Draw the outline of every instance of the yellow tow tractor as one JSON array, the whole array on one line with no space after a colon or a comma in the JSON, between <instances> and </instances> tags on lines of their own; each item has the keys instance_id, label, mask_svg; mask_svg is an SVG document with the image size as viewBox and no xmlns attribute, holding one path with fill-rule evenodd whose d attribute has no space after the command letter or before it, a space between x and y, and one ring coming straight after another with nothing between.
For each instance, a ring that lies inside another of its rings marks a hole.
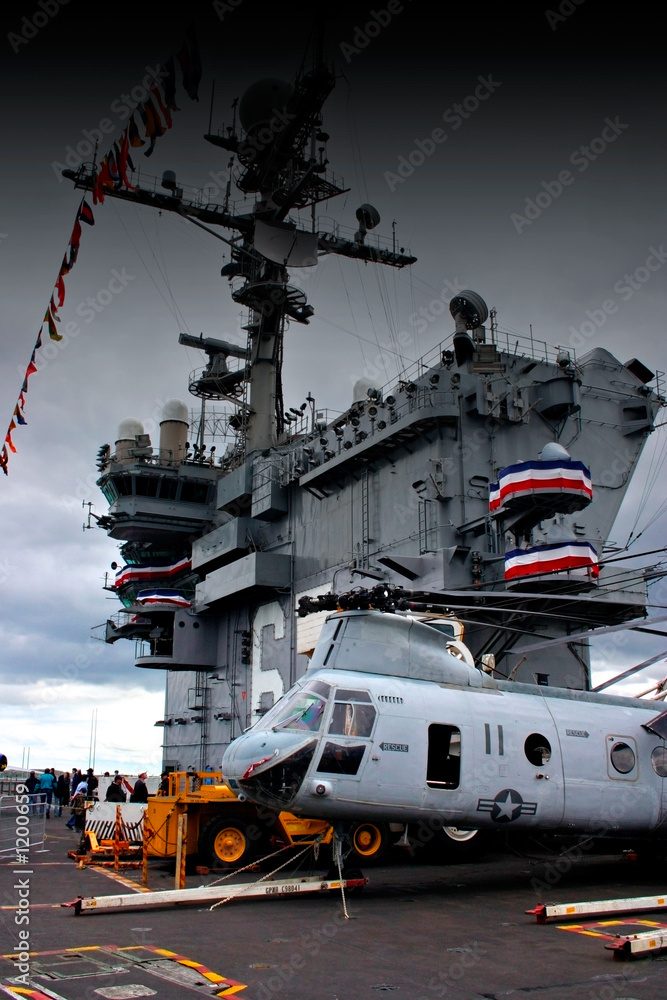
<instances>
[{"instance_id":1,"label":"yellow tow tractor","mask_svg":"<svg viewBox=\"0 0 667 1000\"><path fill-rule=\"evenodd\" d=\"M170 773L168 793L149 797L144 823L144 835L150 857L172 859L176 857L177 835L180 815L187 814L186 855L209 867L242 867L282 846L298 847L316 843L330 844L333 829L325 821L299 818L287 812L276 813L268 809L240 801L222 781L222 772L207 771Z\"/></svg>"}]
</instances>

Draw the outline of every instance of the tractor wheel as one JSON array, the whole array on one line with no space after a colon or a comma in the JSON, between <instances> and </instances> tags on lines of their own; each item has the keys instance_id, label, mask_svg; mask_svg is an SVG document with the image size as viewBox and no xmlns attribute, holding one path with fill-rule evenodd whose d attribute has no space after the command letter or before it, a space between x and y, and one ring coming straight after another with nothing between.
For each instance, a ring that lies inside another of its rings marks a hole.
<instances>
[{"instance_id":1,"label":"tractor wheel","mask_svg":"<svg viewBox=\"0 0 667 1000\"><path fill-rule=\"evenodd\" d=\"M200 834L198 848L200 860L210 867L238 868L247 865L261 849L258 839L251 839L248 835L248 822L244 819L236 817L217 817L206 825Z\"/></svg>"},{"instance_id":2,"label":"tractor wheel","mask_svg":"<svg viewBox=\"0 0 667 1000\"><path fill-rule=\"evenodd\" d=\"M350 833L350 839L352 850L348 859L350 863L361 863L368 864L377 863L385 854L390 844L390 833L386 823L380 822L362 822L354 825Z\"/></svg>"}]
</instances>

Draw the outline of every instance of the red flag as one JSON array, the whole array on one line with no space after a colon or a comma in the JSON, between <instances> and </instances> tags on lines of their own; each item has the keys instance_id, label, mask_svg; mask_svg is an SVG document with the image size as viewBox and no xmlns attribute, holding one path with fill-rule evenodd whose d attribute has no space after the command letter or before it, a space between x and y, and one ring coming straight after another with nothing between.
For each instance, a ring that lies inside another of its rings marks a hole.
<instances>
[{"instance_id":1,"label":"red flag","mask_svg":"<svg viewBox=\"0 0 667 1000\"><path fill-rule=\"evenodd\" d=\"M80 223L77 216L69 242L70 246L78 250L79 249L81 234L82 232Z\"/></svg>"},{"instance_id":2,"label":"red flag","mask_svg":"<svg viewBox=\"0 0 667 1000\"><path fill-rule=\"evenodd\" d=\"M6 436L5 441L8 445L10 449L13 453L16 453L16 448L13 443L11 436L11 431L17 426L13 420L10 423Z\"/></svg>"},{"instance_id":3,"label":"red flag","mask_svg":"<svg viewBox=\"0 0 667 1000\"><path fill-rule=\"evenodd\" d=\"M130 190L134 191L136 188L130 184L127 174L127 168L129 156L129 128L126 128L121 138L118 160L118 167L123 184Z\"/></svg>"},{"instance_id":4,"label":"red flag","mask_svg":"<svg viewBox=\"0 0 667 1000\"><path fill-rule=\"evenodd\" d=\"M106 187L111 189L115 186L109 170L107 157L105 157L100 166L93 191L93 204L104 203L104 188Z\"/></svg>"},{"instance_id":5,"label":"red flag","mask_svg":"<svg viewBox=\"0 0 667 1000\"><path fill-rule=\"evenodd\" d=\"M55 287L58 293L58 304L60 308L63 305L65 300L65 286L63 278L63 272L62 267L56 282Z\"/></svg>"},{"instance_id":6,"label":"red flag","mask_svg":"<svg viewBox=\"0 0 667 1000\"><path fill-rule=\"evenodd\" d=\"M0 466L4 474L8 476L8 456L7 452L6 445L4 445L0 454Z\"/></svg>"}]
</instances>

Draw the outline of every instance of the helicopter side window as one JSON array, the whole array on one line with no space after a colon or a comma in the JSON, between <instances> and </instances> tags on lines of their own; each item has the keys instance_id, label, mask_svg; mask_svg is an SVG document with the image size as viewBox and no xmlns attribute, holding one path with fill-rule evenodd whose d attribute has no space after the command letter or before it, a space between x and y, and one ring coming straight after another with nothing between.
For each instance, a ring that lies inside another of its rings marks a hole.
<instances>
[{"instance_id":1,"label":"helicopter side window","mask_svg":"<svg viewBox=\"0 0 667 1000\"><path fill-rule=\"evenodd\" d=\"M330 742L326 742L317 770L319 772L338 774L356 775L362 760L366 745L346 746Z\"/></svg>"},{"instance_id":2,"label":"helicopter side window","mask_svg":"<svg viewBox=\"0 0 667 1000\"><path fill-rule=\"evenodd\" d=\"M427 786L453 789L459 787L460 777L461 741L460 730L456 727L448 725L432 724L428 729Z\"/></svg>"},{"instance_id":3,"label":"helicopter side window","mask_svg":"<svg viewBox=\"0 0 667 1000\"><path fill-rule=\"evenodd\" d=\"M332 717L328 732L333 735L368 738L371 734L376 714L367 692L337 689Z\"/></svg>"}]
</instances>

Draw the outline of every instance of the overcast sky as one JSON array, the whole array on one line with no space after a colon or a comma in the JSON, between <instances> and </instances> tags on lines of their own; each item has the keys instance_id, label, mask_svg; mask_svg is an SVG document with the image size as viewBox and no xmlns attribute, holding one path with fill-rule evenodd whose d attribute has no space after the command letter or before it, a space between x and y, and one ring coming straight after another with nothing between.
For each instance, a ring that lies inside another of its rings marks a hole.
<instances>
[{"instance_id":1,"label":"overcast sky","mask_svg":"<svg viewBox=\"0 0 667 1000\"><path fill-rule=\"evenodd\" d=\"M444 23L433 23L425 3L339 4L327 30L327 54L336 62L337 86L324 109L330 166L352 191L321 208L321 214L356 229L354 211L362 201L374 204L383 218L378 231L411 249L419 262L399 273L332 257L300 278L316 313L309 326L289 328L285 348L286 403L298 406L310 390L319 406L341 411L349 404L354 379L369 374L382 383L452 332L452 322L441 306L457 288L473 288L498 310L500 329L575 348L606 347L622 361L638 356L651 370L664 369L665 262L664 131L665 80L657 33L639 13L632 21L594 0L520 14L503 5L446 11ZM92 630L119 607L102 586L118 548L101 530L82 531L84 500L104 514L105 502L95 485L97 449L114 438L119 421L132 415L153 431L165 399L187 396L187 374L206 359L176 343L180 330L244 343L243 319L218 272L228 259L224 245L183 220L109 200L94 209L96 225L84 228L78 262L67 278L62 323L75 322L77 335L41 356L26 398L26 427L16 428L8 478L1 477L0 749L18 766L30 748L30 766L88 766L92 715L97 710L96 767L158 771L164 674L133 667L133 644L96 642ZM213 131L231 120L230 103L258 78L290 78L302 57L310 25L306 4L270 5L250 2L189 4L182 16L165 15L163 5L140 3L93 18L83 0L33 2L5 7L3 18L0 258L2 301L0 398L8 424L74 222L80 196L60 174L61 164L76 162L88 138L103 130L102 153L123 130L129 96L180 44L195 9L204 70L198 103L179 90L179 112L151 158L133 154L144 175L175 169L180 183L217 191L228 157L205 141L214 79ZM666 492L661 457L665 431L653 435L612 540L623 545L638 515L637 531L650 522ZM621 668L661 650L654 639L636 638L607 648ZM650 526L632 551L661 547L665 519ZM656 488L644 504L644 486L653 476ZM662 675L664 662L645 676Z\"/></svg>"}]
</instances>

